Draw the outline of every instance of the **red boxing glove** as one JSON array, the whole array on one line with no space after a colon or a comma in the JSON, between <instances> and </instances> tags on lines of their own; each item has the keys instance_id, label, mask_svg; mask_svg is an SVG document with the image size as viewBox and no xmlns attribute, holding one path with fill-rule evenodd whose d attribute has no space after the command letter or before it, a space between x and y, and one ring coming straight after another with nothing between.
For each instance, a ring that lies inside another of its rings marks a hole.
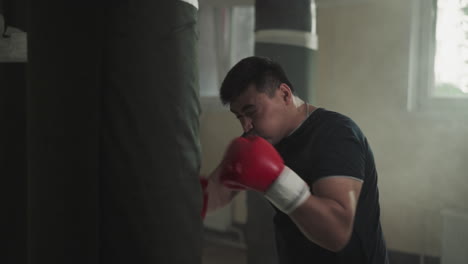
<instances>
[{"instance_id":1,"label":"red boxing glove","mask_svg":"<svg viewBox=\"0 0 468 264\"><path fill-rule=\"evenodd\" d=\"M271 144L262 138L257 136L247 136L234 139L229 146L224 157L220 174L220 179L226 187L235 188L246 188L255 190L263 193L277 208L286 213L290 213L305 201L310 195L309 187L297 174L285 165L281 157Z\"/></svg>"},{"instance_id":2,"label":"red boxing glove","mask_svg":"<svg viewBox=\"0 0 468 264\"><path fill-rule=\"evenodd\" d=\"M220 176L220 180L226 185L232 188L247 188L256 190L263 193L267 191L270 186L277 178L283 170L285 166L283 160L271 144L262 138L257 136L250 136L246 137L240 137L233 140L227 150L223 162L223 167Z\"/></svg>"}]
</instances>

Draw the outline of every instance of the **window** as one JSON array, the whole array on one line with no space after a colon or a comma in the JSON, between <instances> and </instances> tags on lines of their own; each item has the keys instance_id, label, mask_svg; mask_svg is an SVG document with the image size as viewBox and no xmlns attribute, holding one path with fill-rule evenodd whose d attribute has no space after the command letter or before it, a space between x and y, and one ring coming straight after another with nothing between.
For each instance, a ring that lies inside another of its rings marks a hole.
<instances>
[{"instance_id":1,"label":"window","mask_svg":"<svg viewBox=\"0 0 468 264\"><path fill-rule=\"evenodd\" d=\"M204 110L213 109L222 109L219 97L219 90L221 83L229 69L242 58L254 55L254 7L252 6L233 6L229 7L207 6L200 6L199 13L199 39L198 48L200 83L200 94L202 107Z\"/></svg>"},{"instance_id":2,"label":"window","mask_svg":"<svg viewBox=\"0 0 468 264\"><path fill-rule=\"evenodd\" d=\"M414 0L412 8L412 18L410 60L408 108L412 111L426 112L440 115L451 114L468 116L468 0Z\"/></svg>"},{"instance_id":3,"label":"window","mask_svg":"<svg viewBox=\"0 0 468 264\"><path fill-rule=\"evenodd\" d=\"M433 95L437 97L464 97L468 96L468 0L438 0L437 5L435 38L436 40L434 62L435 83L433 91Z\"/></svg>"}]
</instances>

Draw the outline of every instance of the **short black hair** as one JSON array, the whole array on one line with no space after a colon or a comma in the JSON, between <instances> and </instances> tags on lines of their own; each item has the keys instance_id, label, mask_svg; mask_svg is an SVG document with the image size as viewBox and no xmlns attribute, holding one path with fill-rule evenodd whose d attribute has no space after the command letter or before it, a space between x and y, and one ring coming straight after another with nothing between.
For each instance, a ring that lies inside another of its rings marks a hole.
<instances>
[{"instance_id":1,"label":"short black hair","mask_svg":"<svg viewBox=\"0 0 468 264\"><path fill-rule=\"evenodd\" d=\"M264 57L252 56L243 59L233 66L226 76L222 83L220 90L220 98L223 104L226 105L230 103L247 90L249 85L254 84L258 92L263 92L271 96L272 96L281 83L285 83L290 87L292 92L294 93L294 89L280 64L268 58Z\"/></svg>"}]
</instances>

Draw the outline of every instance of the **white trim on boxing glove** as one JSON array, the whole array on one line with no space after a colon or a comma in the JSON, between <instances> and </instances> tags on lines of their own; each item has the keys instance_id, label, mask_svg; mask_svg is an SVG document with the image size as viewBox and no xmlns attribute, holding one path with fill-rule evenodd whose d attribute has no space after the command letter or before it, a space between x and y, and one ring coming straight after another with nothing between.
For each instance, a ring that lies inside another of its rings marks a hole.
<instances>
[{"instance_id":1,"label":"white trim on boxing glove","mask_svg":"<svg viewBox=\"0 0 468 264\"><path fill-rule=\"evenodd\" d=\"M265 193L265 197L274 205L280 210L284 213L289 214L302 204L311 194L307 183L303 180L292 170L289 167L285 166L283 170L279 176L275 181Z\"/></svg>"}]
</instances>

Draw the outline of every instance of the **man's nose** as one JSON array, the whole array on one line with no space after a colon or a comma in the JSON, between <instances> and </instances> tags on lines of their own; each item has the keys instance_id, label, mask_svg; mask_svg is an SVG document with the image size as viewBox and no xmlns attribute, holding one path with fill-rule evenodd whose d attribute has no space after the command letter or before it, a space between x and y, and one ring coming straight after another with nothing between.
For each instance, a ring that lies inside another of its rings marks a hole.
<instances>
[{"instance_id":1,"label":"man's nose","mask_svg":"<svg viewBox=\"0 0 468 264\"><path fill-rule=\"evenodd\" d=\"M242 125L244 133L247 133L253 129L253 127L252 120L248 118L246 118L241 122L242 124Z\"/></svg>"}]
</instances>

